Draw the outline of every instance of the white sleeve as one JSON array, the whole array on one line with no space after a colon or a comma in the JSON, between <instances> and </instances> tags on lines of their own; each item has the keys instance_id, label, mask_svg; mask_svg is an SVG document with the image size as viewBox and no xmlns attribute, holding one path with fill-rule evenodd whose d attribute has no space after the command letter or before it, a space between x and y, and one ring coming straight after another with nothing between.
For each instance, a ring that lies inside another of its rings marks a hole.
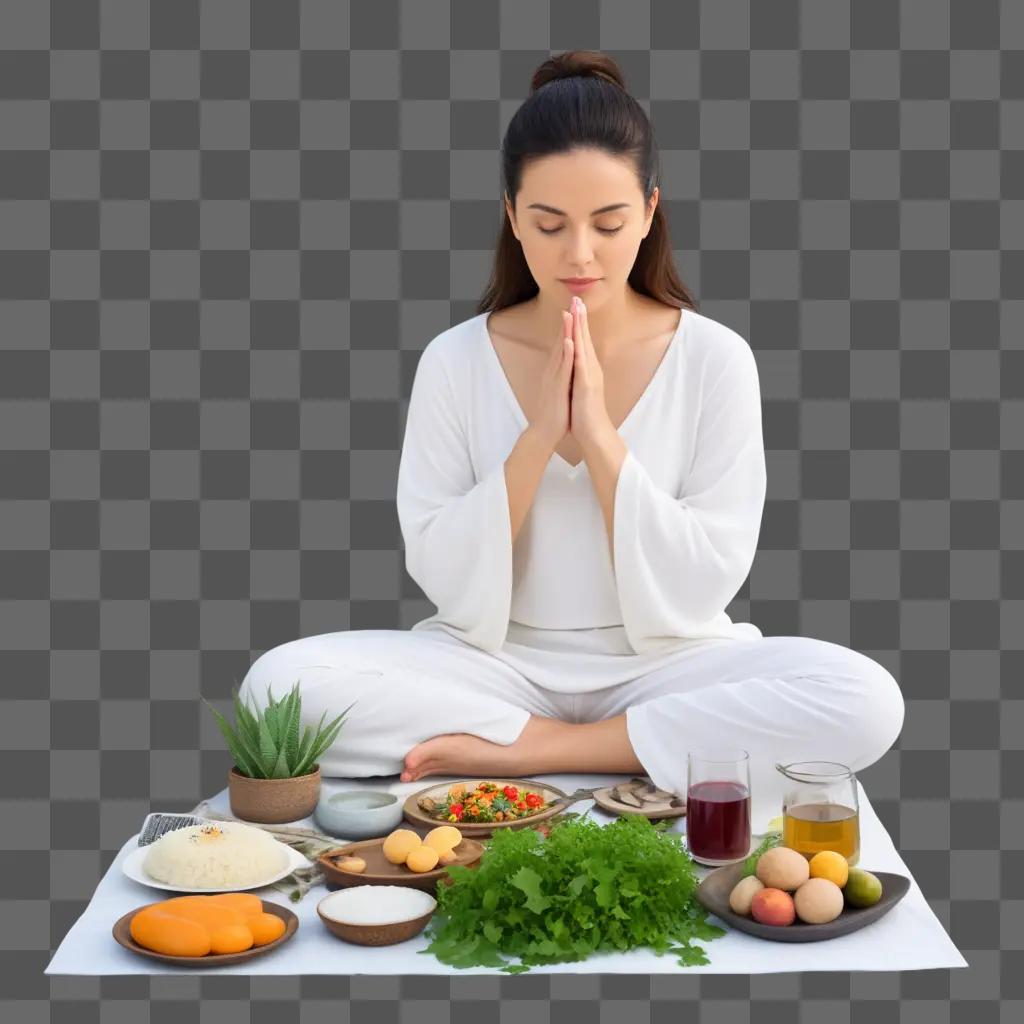
<instances>
[{"instance_id":1,"label":"white sleeve","mask_svg":"<svg viewBox=\"0 0 1024 1024\"><path fill-rule=\"evenodd\" d=\"M397 511L404 542L406 570L438 610L432 619L463 640L486 651L496 651L504 644L509 622L513 573L510 513L503 461L477 482L475 478L452 384L439 352L428 344L419 359L411 391L397 481Z\"/></svg>"},{"instance_id":2,"label":"white sleeve","mask_svg":"<svg viewBox=\"0 0 1024 1024\"><path fill-rule=\"evenodd\" d=\"M678 497L658 487L631 451L622 463L614 498L613 529L614 568L625 633L637 654L666 648L678 637L715 635L714 623L740 588L750 569L757 545L766 491L766 477L758 377L754 355L744 340L701 400L693 459Z\"/></svg>"}]
</instances>

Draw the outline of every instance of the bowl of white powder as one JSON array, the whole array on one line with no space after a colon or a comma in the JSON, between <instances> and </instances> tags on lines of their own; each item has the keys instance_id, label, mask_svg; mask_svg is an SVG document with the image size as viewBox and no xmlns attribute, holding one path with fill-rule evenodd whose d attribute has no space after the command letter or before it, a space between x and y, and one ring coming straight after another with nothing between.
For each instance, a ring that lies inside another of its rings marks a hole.
<instances>
[{"instance_id":1,"label":"bowl of white powder","mask_svg":"<svg viewBox=\"0 0 1024 1024\"><path fill-rule=\"evenodd\" d=\"M362 945L377 946L392 944L408 940L422 931L437 907L437 900L427 892L402 886L376 885L365 885L344 888L329 894L316 905L319 917L333 934L346 941Z\"/></svg>"}]
</instances>

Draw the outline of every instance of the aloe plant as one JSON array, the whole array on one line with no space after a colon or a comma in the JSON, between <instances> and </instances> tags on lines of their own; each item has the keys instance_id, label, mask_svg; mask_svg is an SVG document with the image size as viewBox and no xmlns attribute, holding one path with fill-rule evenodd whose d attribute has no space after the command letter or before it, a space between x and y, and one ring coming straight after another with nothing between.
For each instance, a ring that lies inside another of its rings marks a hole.
<instances>
[{"instance_id":1,"label":"aloe plant","mask_svg":"<svg viewBox=\"0 0 1024 1024\"><path fill-rule=\"evenodd\" d=\"M246 707L236 690L233 694L235 726L231 726L222 714L204 699L215 717L239 772L254 779L281 779L297 777L308 774L314 769L323 753L334 743L352 705L330 723L325 725L326 711L315 729L307 724L300 737L301 698L297 681L288 694L280 699L273 698L269 685L267 692L268 702L264 709Z\"/></svg>"}]
</instances>

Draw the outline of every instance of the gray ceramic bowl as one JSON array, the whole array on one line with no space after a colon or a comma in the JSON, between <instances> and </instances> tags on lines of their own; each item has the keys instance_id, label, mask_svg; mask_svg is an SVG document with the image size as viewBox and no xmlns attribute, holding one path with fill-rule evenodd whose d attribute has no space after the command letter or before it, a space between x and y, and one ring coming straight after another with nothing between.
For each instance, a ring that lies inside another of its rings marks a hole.
<instances>
[{"instance_id":1,"label":"gray ceramic bowl","mask_svg":"<svg viewBox=\"0 0 1024 1024\"><path fill-rule=\"evenodd\" d=\"M384 791L364 790L346 790L342 791L322 791L313 817L320 829L330 835L355 839L374 838L386 835L398 827L403 819L403 801L401 797Z\"/></svg>"}]
</instances>

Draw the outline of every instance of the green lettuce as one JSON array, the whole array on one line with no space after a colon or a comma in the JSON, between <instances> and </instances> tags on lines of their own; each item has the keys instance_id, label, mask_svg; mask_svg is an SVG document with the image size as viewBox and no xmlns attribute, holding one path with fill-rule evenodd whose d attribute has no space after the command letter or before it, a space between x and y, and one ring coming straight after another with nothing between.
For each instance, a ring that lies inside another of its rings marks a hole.
<instances>
[{"instance_id":1,"label":"green lettuce","mask_svg":"<svg viewBox=\"0 0 1024 1024\"><path fill-rule=\"evenodd\" d=\"M582 960L594 953L649 947L658 955L675 954L680 967L709 963L704 949L693 940L709 941L726 933L708 922L706 910L694 899L699 877L679 833L668 831L670 821L653 822L641 815L627 815L603 826L585 816L555 822L545 838L534 828L497 830L476 867L449 865L451 884L437 884L438 909L427 926L428 947L422 951L453 967L490 966L511 974L526 971L532 966Z\"/></svg>"}]
</instances>

